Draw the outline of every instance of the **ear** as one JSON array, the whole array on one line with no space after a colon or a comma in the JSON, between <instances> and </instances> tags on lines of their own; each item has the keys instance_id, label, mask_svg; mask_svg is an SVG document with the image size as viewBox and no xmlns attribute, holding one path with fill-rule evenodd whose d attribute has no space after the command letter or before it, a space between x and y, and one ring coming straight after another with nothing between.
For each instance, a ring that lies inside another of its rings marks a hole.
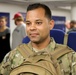
<instances>
[{"instance_id":1,"label":"ear","mask_svg":"<svg viewBox=\"0 0 76 75\"><path fill-rule=\"evenodd\" d=\"M50 30L52 30L54 26L54 20L50 20Z\"/></svg>"}]
</instances>

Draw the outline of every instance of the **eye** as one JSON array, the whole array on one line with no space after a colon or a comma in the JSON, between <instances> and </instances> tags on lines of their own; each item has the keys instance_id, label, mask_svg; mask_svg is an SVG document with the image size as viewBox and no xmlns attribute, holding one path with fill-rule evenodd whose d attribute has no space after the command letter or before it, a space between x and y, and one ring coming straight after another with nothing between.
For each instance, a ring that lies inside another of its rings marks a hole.
<instances>
[{"instance_id":1,"label":"eye","mask_svg":"<svg viewBox=\"0 0 76 75\"><path fill-rule=\"evenodd\" d=\"M30 22L26 22L27 27L28 26L32 24Z\"/></svg>"},{"instance_id":2,"label":"eye","mask_svg":"<svg viewBox=\"0 0 76 75\"><path fill-rule=\"evenodd\" d=\"M36 22L36 24L41 25L43 23L41 22Z\"/></svg>"}]
</instances>

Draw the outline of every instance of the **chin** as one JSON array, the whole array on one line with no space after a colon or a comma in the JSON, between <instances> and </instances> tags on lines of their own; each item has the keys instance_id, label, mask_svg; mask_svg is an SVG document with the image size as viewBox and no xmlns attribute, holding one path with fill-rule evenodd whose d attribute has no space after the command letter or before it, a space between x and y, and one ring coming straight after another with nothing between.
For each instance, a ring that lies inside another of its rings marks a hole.
<instances>
[{"instance_id":1,"label":"chin","mask_svg":"<svg viewBox=\"0 0 76 75\"><path fill-rule=\"evenodd\" d=\"M39 41L37 40L31 40L31 42L35 43L39 43Z\"/></svg>"}]
</instances>

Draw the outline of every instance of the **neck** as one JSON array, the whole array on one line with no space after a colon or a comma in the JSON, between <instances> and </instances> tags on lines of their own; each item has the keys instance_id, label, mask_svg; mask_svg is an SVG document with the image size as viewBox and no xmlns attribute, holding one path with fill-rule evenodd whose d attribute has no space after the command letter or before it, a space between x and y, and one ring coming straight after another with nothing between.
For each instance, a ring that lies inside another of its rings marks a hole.
<instances>
[{"instance_id":1,"label":"neck","mask_svg":"<svg viewBox=\"0 0 76 75\"><path fill-rule=\"evenodd\" d=\"M0 26L0 32L3 32L7 27L6 26L2 26L1 28Z\"/></svg>"},{"instance_id":2,"label":"neck","mask_svg":"<svg viewBox=\"0 0 76 75\"><path fill-rule=\"evenodd\" d=\"M35 48L40 50L47 47L49 44L51 40L50 37L48 38L44 41L39 43L32 43L32 46Z\"/></svg>"}]
</instances>

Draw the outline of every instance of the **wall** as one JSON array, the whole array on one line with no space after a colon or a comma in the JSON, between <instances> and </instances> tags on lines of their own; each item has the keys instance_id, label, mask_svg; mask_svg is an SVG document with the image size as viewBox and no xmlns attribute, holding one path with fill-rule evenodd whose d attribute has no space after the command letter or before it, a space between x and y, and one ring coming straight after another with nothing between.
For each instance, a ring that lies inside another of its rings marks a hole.
<instances>
[{"instance_id":1,"label":"wall","mask_svg":"<svg viewBox=\"0 0 76 75\"><path fill-rule=\"evenodd\" d=\"M66 20L71 20L71 14L70 16L71 12L68 10L52 10L52 15L61 16L65 16L66 18Z\"/></svg>"}]
</instances>

